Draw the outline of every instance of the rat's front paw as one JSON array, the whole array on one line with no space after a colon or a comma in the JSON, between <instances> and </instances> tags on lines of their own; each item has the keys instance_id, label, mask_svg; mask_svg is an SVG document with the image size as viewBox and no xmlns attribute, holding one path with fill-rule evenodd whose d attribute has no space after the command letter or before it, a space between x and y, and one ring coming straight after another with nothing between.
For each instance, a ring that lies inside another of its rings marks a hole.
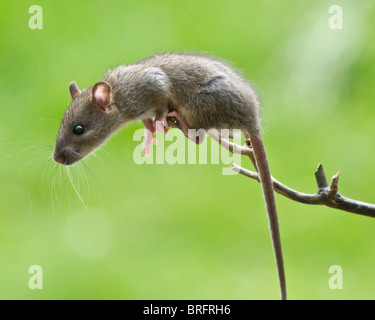
<instances>
[{"instance_id":1,"label":"rat's front paw","mask_svg":"<svg viewBox=\"0 0 375 320\"><path fill-rule=\"evenodd\" d=\"M154 136L155 132L153 132L150 130L146 128L145 131L145 135L143 152L145 156L146 156L150 155L151 151L151 146L152 144L156 144L156 140Z\"/></svg>"},{"instance_id":2,"label":"rat's front paw","mask_svg":"<svg viewBox=\"0 0 375 320\"><path fill-rule=\"evenodd\" d=\"M155 126L156 130L162 133L167 134L168 132L169 125L168 124L166 116L165 116L161 118L156 118L155 121Z\"/></svg>"},{"instance_id":3,"label":"rat's front paw","mask_svg":"<svg viewBox=\"0 0 375 320\"><path fill-rule=\"evenodd\" d=\"M155 125L156 130L167 135L169 127L167 119L168 110L165 113L159 114L156 115L155 120L154 127Z\"/></svg>"}]
</instances>

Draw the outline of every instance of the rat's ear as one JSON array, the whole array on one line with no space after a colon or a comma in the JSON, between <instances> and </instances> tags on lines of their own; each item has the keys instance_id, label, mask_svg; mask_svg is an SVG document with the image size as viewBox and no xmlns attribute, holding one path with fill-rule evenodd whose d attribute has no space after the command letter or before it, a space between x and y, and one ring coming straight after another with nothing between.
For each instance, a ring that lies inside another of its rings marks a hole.
<instances>
[{"instance_id":1,"label":"rat's ear","mask_svg":"<svg viewBox=\"0 0 375 320\"><path fill-rule=\"evenodd\" d=\"M111 102L111 91L112 89L109 83L102 81L95 84L92 90L92 106L102 111L107 111Z\"/></svg>"},{"instance_id":2,"label":"rat's ear","mask_svg":"<svg viewBox=\"0 0 375 320\"><path fill-rule=\"evenodd\" d=\"M81 92L81 91L78 87L75 81L74 81L70 83L69 88L69 92L72 99L73 101Z\"/></svg>"}]
</instances>

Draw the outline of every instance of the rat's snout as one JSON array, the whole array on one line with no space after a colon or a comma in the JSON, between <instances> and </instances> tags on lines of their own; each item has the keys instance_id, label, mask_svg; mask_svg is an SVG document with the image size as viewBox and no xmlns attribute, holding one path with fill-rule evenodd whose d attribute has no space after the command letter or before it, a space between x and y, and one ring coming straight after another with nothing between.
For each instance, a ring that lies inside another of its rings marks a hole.
<instances>
[{"instance_id":1,"label":"rat's snout","mask_svg":"<svg viewBox=\"0 0 375 320\"><path fill-rule=\"evenodd\" d=\"M54 159L57 162L64 165L70 165L77 161L78 159L78 154L72 147L66 146L68 147L64 147L61 151L57 152L57 150L55 150Z\"/></svg>"}]
</instances>

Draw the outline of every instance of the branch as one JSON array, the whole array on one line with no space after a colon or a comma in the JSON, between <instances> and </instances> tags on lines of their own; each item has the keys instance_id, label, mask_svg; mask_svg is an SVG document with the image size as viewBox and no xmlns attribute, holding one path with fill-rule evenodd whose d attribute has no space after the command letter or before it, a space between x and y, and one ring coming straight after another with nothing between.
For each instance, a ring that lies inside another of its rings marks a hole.
<instances>
[{"instance_id":1,"label":"branch","mask_svg":"<svg viewBox=\"0 0 375 320\"><path fill-rule=\"evenodd\" d=\"M338 191L338 187L340 172L333 176L330 185L329 185L322 165L320 163L317 170L315 173L318 189L317 193L313 194L308 194L299 192L290 188L273 178L274 191L292 200L306 204L315 205L324 205L333 208L357 214L375 218L375 205L363 202L344 197ZM240 150L240 153L249 157L254 164L254 156L251 148L246 146L241 147L225 139L219 138L213 138L217 141L225 148L231 152L234 150ZM235 164L232 164L231 169L243 175L253 179L259 181L258 173L243 168Z\"/></svg>"},{"instance_id":2,"label":"branch","mask_svg":"<svg viewBox=\"0 0 375 320\"><path fill-rule=\"evenodd\" d=\"M239 154L244 155L249 157L253 164L254 168L257 168L255 157L253 151L251 147L247 145L243 146L243 147L229 141L230 140L224 139L220 136L218 134L216 131L209 131L208 133L211 137L213 139L219 143L222 146L229 151L234 154Z\"/></svg>"}]
</instances>

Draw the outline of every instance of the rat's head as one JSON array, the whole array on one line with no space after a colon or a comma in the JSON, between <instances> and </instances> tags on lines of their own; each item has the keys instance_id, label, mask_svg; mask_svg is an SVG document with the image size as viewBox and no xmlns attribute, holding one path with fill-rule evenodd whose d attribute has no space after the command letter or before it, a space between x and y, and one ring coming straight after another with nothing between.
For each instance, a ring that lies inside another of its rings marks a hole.
<instances>
[{"instance_id":1,"label":"rat's head","mask_svg":"<svg viewBox=\"0 0 375 320\"><path fill-rule=\"evenodd\" d=\"M62 121L57 138L54 154L55 161L65 165L70 165L82 159L98 147L113 133L119 128L122 118L113 101L111 85L103 81L98 83L92 88L86 89L81 91L75 82L72 82L69 87L69 91L72 99L72 103L66 112Z\"/></svg>"}]
</instances>

